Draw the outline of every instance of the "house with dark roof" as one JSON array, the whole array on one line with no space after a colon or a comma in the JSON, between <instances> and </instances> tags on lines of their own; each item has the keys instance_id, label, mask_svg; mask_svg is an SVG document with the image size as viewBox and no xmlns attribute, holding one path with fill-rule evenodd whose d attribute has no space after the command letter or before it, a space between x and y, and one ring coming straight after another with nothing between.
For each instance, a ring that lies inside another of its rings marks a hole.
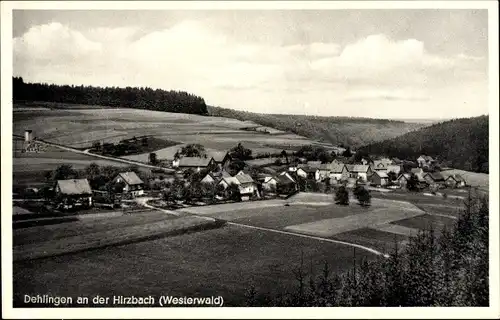
<instances>
[{"instance_id":1,"label":"house with dark roof","mask_svg":"<svg viewBox=\"0 0 500 320\"><path fill-rule=\"evenodd\" d=\"M208 168L208 167L216 165L216 163L212 157L206 157L208 158L200 157L183 157L178 160L177 168L182 169L192 169L198 172L200 170Z\"/></svg>"},{"instance_id":2,"label":"house with dark roof","mask_svg":"<svg viewBox=\"0 0 500 320\"><path fill-rule=\"evenodd\" d=\"M369 178L370 183L376 186L384 186L388 185L389 179L388 175L385 172L381 171L375 171Z\"/></svg>"},{"instance_id":3,"label":"house with dark roof","mask_svg":"<svg viewBox=\"0 0 500 320\"><path fill-rule=\"evenodd\" d=\"M452 175L449 175L445 180L445 185L450 188L461 188L466 186L466 182L464 178L460 175L456 174Z\"/></svg>"},{"instance_id":4,"label":"house with dark roof","mask_svg":"<svg viewBox=\"0 0 500 320\"><path fill-rule=\"evenodd\" d=\"M439 172L427 172L423 177L428 184L439 184L444 185L445 181L445 179L441 173Z\"/></svg>"},{"instance_id":5,"label":"house with dark roof","mask_svg":"<svg viewBox=\"0 0 500 320\"><path fill-rule=\"evenodd\" d=\"M214 162L218 165L220 169L227 169L232 159L230 155L227 151L212 151L207 153L207 157L209 158L213 158Z\"/></svg>"},{"instance_id":6,"label":"house with dark roof","mask_svg":"<svg viewBox=\"0 0 500 320\"><path fill-rule=\"evenodd\" d=\"M54 188L56 201L59 207L65 209L69 209L79 207L88 207L92 206L92 191L89 183L87 179L70 179L68 180L58 180Z\"/></svg>"},{"instance_id":7,"label":"house with dark roof","mask_svg":"<svg viewBox=\"0 0 500 320\"><path fill-rule=\"evenodd\" d=\"M129 172L124 172L120 173L112 180L112 184L124 183L123 193L130 194L132 197L144 195L144 182L139 178L135 172L131 171Z\"/></svg>"}]
</instances>

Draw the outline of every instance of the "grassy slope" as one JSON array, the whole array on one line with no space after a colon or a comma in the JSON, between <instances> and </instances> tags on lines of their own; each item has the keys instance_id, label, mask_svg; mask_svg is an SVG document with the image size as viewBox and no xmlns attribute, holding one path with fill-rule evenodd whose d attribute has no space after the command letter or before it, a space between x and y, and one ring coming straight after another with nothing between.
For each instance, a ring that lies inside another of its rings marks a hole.
<instances>
[{"instance_id":1,"label":"grassy slope","mask_svg":"<svg viewBox=\"0 0 500 320\"><path fill-rule=\"evenodd\" d=\"M296 115L261 114L222 108L209 106L208 111L210 115L227 117L237 119L243 121L252 121L261 125L295 133L302 136L317 140L331 143L335 145L343 144L356 148L374 142L392 138L423 127L424 124L378 119L362 118L334 117L327 117Z\"/></svg>"},{"instance_id":2,"label":"grassy slope","mask_svg":"<svg viewBox=\"0 0 500 320\"><path fill-rule=\"evenodd\" d=\"M383 141L368 145L360 149L369 153L406 158L416 159L421 154L426 154L435 157L444 162L446 166L469 171L481 172L488 173L488 156L489 120L488 116L481 116L479 117L459 119L439 123L389 140Z\"/></svg>"}]
</instances>

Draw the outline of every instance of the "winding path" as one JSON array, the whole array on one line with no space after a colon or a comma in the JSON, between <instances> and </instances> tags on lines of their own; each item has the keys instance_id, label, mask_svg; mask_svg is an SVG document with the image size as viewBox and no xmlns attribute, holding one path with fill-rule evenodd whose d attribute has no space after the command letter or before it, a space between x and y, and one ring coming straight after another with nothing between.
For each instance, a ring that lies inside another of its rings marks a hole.
<instances>
[{"instance_id":1,"label":"winding path","mask_svg":"<svg viewBox=\"0 0 500 320\"><path fill-rule=\"evenodd\" d=\"M349 246L370 252L370 253L382 256L389 259L389 255L369 247L353 243L321 237L313 236L292 232L280 230L269 228L259 227L246 224L232 222L230 221L226 221L226 224L238 227L269 232L285 235L311 239L319 241L324 242L339 244ZM147 203L149 200L153 200L155 198L137 198L139 204L151 209L154 209L168 214L180 216L180 213L175 211L163 209L153 206ZM204 215L192 213L186 211L182 211L183 214L199 217L200 218L213 220L214 218Z\"/></svg>"}]
</instances>

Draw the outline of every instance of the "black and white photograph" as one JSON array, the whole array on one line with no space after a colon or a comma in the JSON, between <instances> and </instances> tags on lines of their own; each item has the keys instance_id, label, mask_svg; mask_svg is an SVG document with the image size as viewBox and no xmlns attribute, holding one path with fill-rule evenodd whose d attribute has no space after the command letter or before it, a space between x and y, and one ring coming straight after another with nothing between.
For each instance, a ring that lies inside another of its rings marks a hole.
<instances>
[{"instance_id":1,"label":"black and white photograph","mask_svg":"<svg viewBox=\"0 0 500 320\"><path fill-rule=\"evenodd\" d=\"M76 2L2 2L2 292L5 318L40 317L88 318L96 316L153 317L314 317L385 317L426 317L499 318L498 269L499 220L498 199L498 7L495 1L433 3L429 2L308 1L220 2ZM398 307L372 313L359 313L365 307ZM460 307L454 311L437 313L443 307Z\"/></svg>"}]
</instances>

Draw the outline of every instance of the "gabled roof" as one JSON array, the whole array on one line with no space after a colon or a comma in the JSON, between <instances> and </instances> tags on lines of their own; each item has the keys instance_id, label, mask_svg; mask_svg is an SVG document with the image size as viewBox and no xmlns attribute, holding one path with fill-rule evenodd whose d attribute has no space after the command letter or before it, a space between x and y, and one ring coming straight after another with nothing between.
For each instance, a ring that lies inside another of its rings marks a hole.
<instances>
[{"instance_id":1,"label":"gabled roof","mask_svg":"<svg viewBox=\"0 0 500 320\"><path fill-rule=\"evenodd\" d=\"M411 171L411 173L418 174L419 174L423 173L423 169L419 168L412 168Z\"/></svg>"},{"instance_id":2,"label":"gabled roof","mask_svg":"<svg viewBox=\"0 0 500 320\"><path fill-rule=\"evenodd\" d=\"M263 183L268 183L273 180L275 180L277 183L278 181L277 177L273 176L266 176L264 179Z\"/></svg>"},{"instance_id":3,"label":"gabled roof","mask_svg":"<svg viewBox=\"0 0 500 320\"><path fill-rule=\"evenodd\" d=\"M179 167L204 167L208 166L208 165L212 159L211 157L204 158L198 157L181 157L179 161Z\"/></svg>"},{"instance_id":4,"label":"gabled roof","mask_svg":"<svg viewBox=\"0 0 500 320\"><path fill-rule=\"evenodd\" d=\"M250 175L243 173L244 174L240 174L233 176L241 183L239 184L250 183L254 183L254 181L252 177Z\"/></svg>"},{"instance_id":5,"label":"gabled roof","mask_svg":"<svg viewBox=\"0 0 500 320\"><path fill-rule=\"evenodd\" d=\"M228 152L226 151L213 151L207 153L207 157L210 158L210 157L214 159L215 162L221 162L224 160L227 155L228 157Z\"/></svg>"},{"instance_id":6,"label":"gabled roof","mask_svg":"<svg viewBox=\"0 0 500 320\"><path fill-rule=\"evenodd\" d=\"M317 171L318 170L317 168L313 168L308 166L303 166L305 167L299 167L298 171L300 169L308 173L312 173Z\"/></svg>"},{"instance_id":7,"label":"gabled roof","mask_svg":"<svg viewBox=\"0 0 500 320\"><path fill-rule=\"evenodd\" d=\"M332 163L331 166L331 173L341 173L343 170L345 166L343 163L339 162L337 163Z\"/></svg>"},{"instance_id":8,"label":"gabled roof","mask_svg":"<svg viewBox=\"0 0 500 320\"><path fill-rule=\"evenodd\" d=\"M465 182L465 180L461 175L455 174L454 175L450 175L445 179L447 180L451 178L452 179L456 181L457 182Z\"/></svg>"},{"instance_id":9,"label":"gabled roof","mask_svg":"<svg viewBox=\"0 0 500 320\"><path fill-rule=\"evenodd\" d=\"M376 175L377 175L381 178L388 178L388 176L385 172L381 172L377 171L373 174Z\"/></svg>"},{"instance_id":10,"label":"gabled roof","mask_svg":"<svg viewBox=\"0 0 500 320\"><path fill-rule=\"evenodd\" d=\"M87 179L71 179L69 180L58 180L57 182L57 186L62 194L71 195L75 195L92 194L92 192L91 188Z\"/></svg>"},{"instance_id":11,"label":"gabled roof","mask_svg":"<svg viewBox=\"0 0 500 320\"><path fill-rule=\"evenodd\" d=\"M429 176L433 179L431 180L438 181L443 181L444 179L443 175L439 172L429 172L424 176Z\"/></svg>"},{"instance_id":12,"label":"gabled roof","mask_svg":"<svg viewBox=\"0 0 500 320\"><path fill-rule=\"evenodd\" d=\"M375 169L385 169L390 163L386 161L380 160L374 160L373 162Z\"/></svg>"},{"instance_id":13,"label":"gabled roof","mask_svg":"<svg viewBox=\"0 0 500 320\"><path fill-rule=\"evenodd\" d=\"M239 180L235 177L231 177L232 176L228 177L224 177L220 180L223 181L224 181L229 185L233 184L240 185L240 184Z\"/></svg>"},{"instance_id":14,"label":"gabled roof","mask_svg":"<svg viewBox=\"0 0 500 320\"><path fill-rule=\"evenodd\" d=\"M369 168L369 165L361 165L355 164L357 165L346 165L348 170L351 172L367 172Z\"/></svg>"},{"instance_id":15,"label":"gabled roof","mask_svg":"<svg viewBox=\"0 0 500 320\"><path fill-rule=\"evenodd\" d=\"M123 172L118 174L124 181L126 184L131 185L137 185L145 183L139 178L135 172L131 171L129 172Z\"/></svg>"},{"instance_id":16,"label":"gabled roof","mask_svg":"<svg viewBox=\"0 0 500 320\"><path fill-rule=\"evenodd\" d=\"M404 174L400 174L397 179L398 180L402 179L400 178L406 178L404 179L409 180L411 176L411 174L407 173L402 173Z\"/></svg>"},{"instance_id":17,"label":"gabled roof","mask_svg":"<svg viewBox=\"0 0 500 320\"><path fill-rule=\"evenodd\" d=\"M287 172L283 172L278 175L278 181L285 184L290 183L295 183L295 181Z\"/></svg>"}]
</instances>

